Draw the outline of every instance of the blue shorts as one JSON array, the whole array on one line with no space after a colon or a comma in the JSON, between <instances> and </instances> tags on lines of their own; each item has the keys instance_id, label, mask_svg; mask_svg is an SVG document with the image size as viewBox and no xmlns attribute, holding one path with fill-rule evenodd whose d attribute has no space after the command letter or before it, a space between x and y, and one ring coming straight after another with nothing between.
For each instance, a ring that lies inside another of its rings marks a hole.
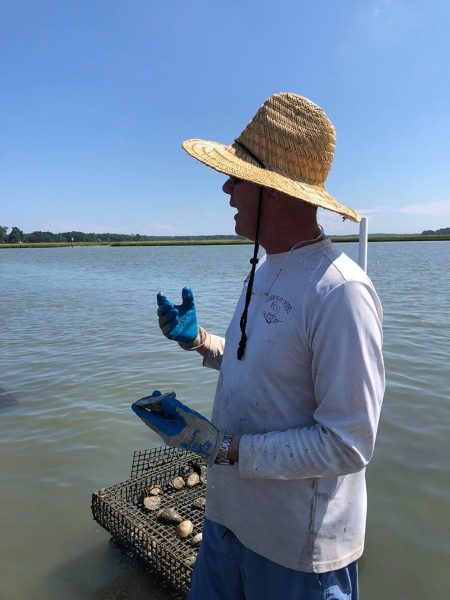
<instances>
[{"instance_id":1,"label":"blue shorts","mask_svg":"<svg viewBox=\"0 0 450 600\"><path fill-rule=\"evenodd\" d=\"M358 578L356 561L341 569L320 574L302 572L283 567L257 554L243 546L232 532L225 527L205 518L203 530L203 539L193 571L191 590L186 600L358 600Z\"/></svg>"}]
</instances>

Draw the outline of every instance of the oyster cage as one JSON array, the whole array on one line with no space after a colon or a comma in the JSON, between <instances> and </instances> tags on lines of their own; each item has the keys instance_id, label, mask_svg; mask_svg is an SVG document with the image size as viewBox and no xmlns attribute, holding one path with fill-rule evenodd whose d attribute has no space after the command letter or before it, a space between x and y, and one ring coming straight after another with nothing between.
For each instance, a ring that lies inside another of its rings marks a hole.
<instances>
[{"instance_id":1,"label":"oyster cage","mask_svg":"<svg viewBox=\"0 0 450 600\"><path fill-rule=\"evenodd\" d=\"M205 509L192 506L193 501L200 497L204 497L206 490L206 464L195 454L166 446L134 452L130 478L113 486L101 489L93 493L91 507L94 520L113 536L114 540L123 547L132 551L143 563L154 571L182 595L187 594L190 587L192 569L198 550L198 546L193 545L193 537L202 531ZM183 539L178 535L176 525L162 523L156 517L158 511L146 509L142 501L154 487L162 488L160 509L169 508L175 509L183 520L190 520L193 525L193 533ZM186 481L187 476L193 472L199 473L200 481L191 487L186 485L180 489L173 488L173 480L177 477L181 477Z\"/></svg>"}]
</instances>

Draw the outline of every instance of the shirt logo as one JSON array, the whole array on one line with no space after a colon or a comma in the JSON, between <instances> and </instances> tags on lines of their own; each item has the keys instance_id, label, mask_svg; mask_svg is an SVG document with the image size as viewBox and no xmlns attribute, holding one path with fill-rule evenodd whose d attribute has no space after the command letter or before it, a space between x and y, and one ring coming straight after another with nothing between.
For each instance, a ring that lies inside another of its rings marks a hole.
<instances>
[{"instance_id":1,"label":"shirt logo","mask_svg":"<svg viewBox=\"0 0 450 600\"><path fill-rule=\"evenodd\" d=\"M289 314L293 307L284 298L274 295L270 295L267 300L269 307L263 310L262 313L267 324L271 324L276 323L283 322L283 318L278 318L283 316L283 309L286 314Z\"/></svg>"}]
</instances>

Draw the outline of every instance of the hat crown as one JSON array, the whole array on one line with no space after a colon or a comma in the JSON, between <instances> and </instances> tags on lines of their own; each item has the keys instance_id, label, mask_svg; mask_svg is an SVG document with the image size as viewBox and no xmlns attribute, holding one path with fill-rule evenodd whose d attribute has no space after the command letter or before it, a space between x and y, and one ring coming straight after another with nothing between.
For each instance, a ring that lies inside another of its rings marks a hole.
<instances>
[{"instance_id":1,"label":"hat crown","mask_svg":"<svg viewBox=\"0 0 450 600\"><path fill-rule=\"evenodd\" d=\"M306 98L292 93L279 93L269 97L243 131L231 146L217 142L198 139L190 139L183 142L183 148L193 157L221 173L251 182L259 186L275 189L291 197L335 212L356 222L362 220L357 212L341 204L325 190L325 181L331 167L334 153L336 137L334 126L321 108Z\"/></svg>"},{"instance_id":2,"label":"hat crown","mask_svg":"<svg viewBox=\"0 0 450 600\"><path fill-rule=\"evenodd\" d=\"M243 145L262 161L266 169L303 182L323 187L332 163L336 139L335 128L323 110L308 99L292 93L278 93L269 97L260 108L233 145L237 157L257 165L239 144Z\"/></svg>"}]
</instances>

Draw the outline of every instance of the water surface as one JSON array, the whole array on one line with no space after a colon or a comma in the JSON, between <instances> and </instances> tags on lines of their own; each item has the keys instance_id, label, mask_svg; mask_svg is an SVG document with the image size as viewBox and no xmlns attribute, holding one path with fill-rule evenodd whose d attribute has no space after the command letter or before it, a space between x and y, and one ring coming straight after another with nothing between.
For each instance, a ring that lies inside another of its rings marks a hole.
<instances>
[{"instance_id":1,"label":"water surface","mask_svg":"<svg viewBox=\"0 0 450 600\"><path fill-rule=\"evenodd\" d=\"M162 441L139 422L129 407L131 402L155 389L176 390L178 397L209 417L218 373L202 367L197 354L184 352L160 335L155 316L155 295L160 290L177 299L185 283L193 287L201 325L223 336L249 267L250 246L91 247L0 250L1 331L0 344L0 389L14 397L15 403L0 401L1 495L0 599L10 600L100 600L108 598L169 598L168 591L151 585L143 575L127 573L120 565L120 553L109 545L110 536L91 519L90 499L93 491L128 478L134 449L159 446ZM449 411L450 285L450 242L395 242L369 244L369 273L383 302L387 389L374 459L368 468L369 512L365 557L360 561L361 595L364 600L421 600L450 597L447 573L450 563L448 510L450 475ZM356 259L357 244L339 244L342 249Z\"/></svg>"}]
</instances>

